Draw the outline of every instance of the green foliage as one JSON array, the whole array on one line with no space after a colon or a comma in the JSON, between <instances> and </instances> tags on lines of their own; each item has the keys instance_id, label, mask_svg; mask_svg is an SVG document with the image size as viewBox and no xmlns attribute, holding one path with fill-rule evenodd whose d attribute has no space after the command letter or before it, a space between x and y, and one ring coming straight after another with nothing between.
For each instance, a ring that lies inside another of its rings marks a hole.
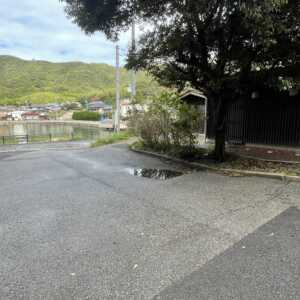
<instances>
[{"instance_id":1,"label":"green foliage","mask_svg":"<svg viewBox=\"0 0 300 300\"><path fill-rule=\"evenodd\" d=\"M186 146L188 151L190 150L192 151L196 143L196 134L198 134L202 128L201 124L205 123L204 122L204 113L200 112L198 108L194 106L190 106L185 103L181 103L178 108L178 118L174 120L174 121L171 127L172 131L172 135L173 143L179 147Z\"/></svg>"},{"instance_id":2,"label":"green foliage","mask_svg":"<svg viewBox=\"0 0 300 300\"><path fill-rule=\"evenodd\" d=\"M126 140L127 140L132 137L132 134L128 132L121 132L119 133L114 133L110 134L107 136L98 140L91 145L91 147L98 147L109 144L112 144Z\"/></svg>"},{"instance_id":3,"label":"green foliage","mask_svg":"<svg viewBox=\"0 0 300 300\"><path fill-rule=\"evenodd\" d=\"M300 0L228 0L224 1L214 0L164 0L150 1L140 0L134 1L122 0L118 1L92 0L60 0L66 3L66 12L80 27L88 33L102 31L111 39L116 38L120 32L128 29L133 18L155 25L141 36L138 51L130 56L129 67L147 69L164 83L182 87L187 80L196 87L204 88L212 93L221 92L224 87L238 91L246 85L250 76L253 81L256 77L267 79L262 83L273 86L277 84L276 80L280 75L294 77L299 75L299 69L292 67L297 63L299 68L300 26Z\"/></svg>"},{"instance_id":4,"label":"green foliage","mask_svg":"<svg viewBox=\"0 0 300 300\"><path fill-rule=\"evenodd\" d=\"M74 120L92 121L99 121L100 119L100 114L96 112L82 111L80 112L74 112L72 118Z\"/></svg>"},{"instance_id":5,"label":"green foliage","mask_svg":"<svg viewBox=\"0 0 300 300\"><path fill-rule=\"evenodd\" d=\"M185 103L181 102L177 94L165 92L151 103L148 111L144 113L135 113L130 120L130 126L137 136L141 138L145 146L155 150L166 152L173 151L181 156L186 155L190 155L195 152L196 138L200 131L204 118L203 113L196 107L190 106Z\"/></svg>"},{"instance_id":6,"label":"green foliage","mask_svg":"<svg viewBox=\"0 0 300 300\"><path fill-rule=\"evenodd\" d=\"M136 0L121 0L117 1L95 0L61 0L67 4L66 9L67 14L84 30L89 33L100 31L104 32L108 38L115 39L120 31L124 31L128 29L134 17L138 21L150 23L149 29L140 37L138 51L132 50L127 64L128 68L147 70L165 85L182 89L188 81L193 87L204 90L212 103L211 108L212 118L215 124L216 148L216 155L222 160L225 144L225 123L226 109L233 100L250 98L252 92L258 89L272 89L278 91L290 87L295 88L300 86L300 0L294 0L184 0L158 0L154 1Z\"/></svg>"},{"instance_id":7,"label":"green foliage","mask_svg":"<svg viewBox=\"0 0 300 300\"><path fill-rule=\"evenodd\" d=\"M7 104L19 105L29 103L48 103L55 102L62 103L82 100L84 102L92 97L96 97L110 103L115 99L115 67L104 64L87 64L78 62L64 63L53 63L41 61L27 61L9 56L0 56L0 105ZM138 91L137 100L141 102L152 96L161 89L157 83L143 72L139 72L137 76L137 87ZM127 88L129 86L131 77L128 71L122 68L121 72L122 80L121 93L122 97L130 97Z\"/></svg>"}]
</instances>

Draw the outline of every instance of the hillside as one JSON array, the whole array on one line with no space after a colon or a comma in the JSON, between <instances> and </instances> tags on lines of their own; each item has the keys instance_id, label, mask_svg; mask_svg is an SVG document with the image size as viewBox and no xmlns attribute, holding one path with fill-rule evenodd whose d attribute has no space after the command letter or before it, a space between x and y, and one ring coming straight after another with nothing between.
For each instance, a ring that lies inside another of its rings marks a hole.
<instances>
[{"instance_id":1,"label":"hillside","mask_svg":"<svg viewBox=\"0 0 300 300\"><path fill-rule=\"evenodd\" d=\"M11 56L0 56L0 104L22 104L28 101L35 103L63 102L83 99L96 96L104 100L111 101L115 98L115 71L114 67L106 64L89 64L77 62L63 63L52 63L44 61L27 61ZM142 100L161 89L157 83L141 72L137 74L138 99ZM122 97L129 97L128 88L130 81L130 73L124 69L121 70L122 84Z\"/></svg>"}]
</instances>

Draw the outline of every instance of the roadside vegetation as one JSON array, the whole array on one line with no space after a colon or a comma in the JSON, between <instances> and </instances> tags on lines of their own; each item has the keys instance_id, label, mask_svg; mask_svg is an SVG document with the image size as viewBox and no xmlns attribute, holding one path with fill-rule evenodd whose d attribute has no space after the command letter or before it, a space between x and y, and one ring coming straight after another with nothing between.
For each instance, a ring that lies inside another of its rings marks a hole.
<instances>
[{"instance_id":1,"label":"roadside vegetation","mask_svg":"<svg viewBox=\"0 0 300 300\"><path fill-rule=\"evenodd\" d=\"M112 144L120 142L125 141L133 137L133 134L127 131L123 132L110 134L104 137L99 139L93 143L91 145L92 148L100 147L105 145Z\"/></svg>"},{"instance_id":2,"label":"roadside vegetation","mask_svg":"<svg viewBox=\"0 0 300 300\"><path fill-rule=\"evenodd\" d=\"M129 52L127 63L129 69L147 71L163 85L180 90L188 83L195 89L204 91L209 100L210 112L210 120L214 126L215 148L215 159L222 163L225 159L225 148L227 121L226 116L231 105L238 101L245 103L250 99L255 99L264 92L268 94L277 93L299 89L300 12L299 1L277 0L265 0L255 1L246 0L234 1L200 0L180 1L169 0L159 1L146 1L142 0L130 1L94 1L92 6L88 0L62 0L66 5L66 11L70 18L82 28L86 33L91 34L99 31L104 33L110 40L115 40L122 31L127 31L133 19L138 23L151 24L139 37L138 47Z\"/></svg>"},{"instance_id":3,"label":"roadside vegetation","mask_svg":"<svg viewBox=\"0 0 300 300\"><path fill-rule=\"evenodd\" d=\"M197 148L199 133L203 131L204 115L197 106L192 106L182 102L176 93L168 92L164 92L150 103L147 111L142 113L134 111L129 120L129 126L134 133L140 140L136 146L161 153L169 154L176 157L190 159L203 156L208 151Z\"/></svg>"},{"instance_id":4,"label":"roadside vegetation","mask_svg":"<svg viewBox=\"0 0 300 300\"><path fill-rule=\"evenodd\" d=\"M99 121L101 116L100 114L96 112L85 111L82 111L78 112L74 112L72 118L74 120L91 121Z\"/></svg>"}]
</instances>

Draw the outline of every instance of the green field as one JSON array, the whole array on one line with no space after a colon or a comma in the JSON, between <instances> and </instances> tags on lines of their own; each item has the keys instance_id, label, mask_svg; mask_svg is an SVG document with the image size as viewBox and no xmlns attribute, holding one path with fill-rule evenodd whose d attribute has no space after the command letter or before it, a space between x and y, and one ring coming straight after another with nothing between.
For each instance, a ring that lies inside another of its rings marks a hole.
<instances>
[{"instance_id":1,"label":"green field","mask_svg":"<svg viewBox=\"0 0 300 300\"><path fill-rule=\"evenodd\" d=\"M61 63L53 63L42 61L27 61L11 56L0 56L0 105L7 104L11 104L18 105L28 103L42 103L74 101L96 97L111 103L115 96L115 67L105 64L88 64L79 62ZM142 100L152 96L160 91L161 87L153 80L143 72L139 72L137 76L137 99ZM130 82L130 72L122 68L121 72L122 84L122 97L129 97L128 87Z\"/></svg>"}]
</instances>

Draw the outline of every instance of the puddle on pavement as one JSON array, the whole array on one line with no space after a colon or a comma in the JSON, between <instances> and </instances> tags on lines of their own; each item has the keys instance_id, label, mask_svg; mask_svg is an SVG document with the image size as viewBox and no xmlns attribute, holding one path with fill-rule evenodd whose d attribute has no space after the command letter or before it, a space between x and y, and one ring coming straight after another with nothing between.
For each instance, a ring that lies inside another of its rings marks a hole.
<instances>
[{"instance_id":1,"label":"puddle on pavement","mask_svg":"<svg viewBox=\"0 0 300 300\"><path fill-rule=\"evenodd\" d=\"M147 178L161 180L165 180L170 179L176 177L182 176L184 173L176 171L163 169L159 169L139 168L130 168L132 169L128 169L130 175L134 176Z\"/></svg>"}]
</instances>

